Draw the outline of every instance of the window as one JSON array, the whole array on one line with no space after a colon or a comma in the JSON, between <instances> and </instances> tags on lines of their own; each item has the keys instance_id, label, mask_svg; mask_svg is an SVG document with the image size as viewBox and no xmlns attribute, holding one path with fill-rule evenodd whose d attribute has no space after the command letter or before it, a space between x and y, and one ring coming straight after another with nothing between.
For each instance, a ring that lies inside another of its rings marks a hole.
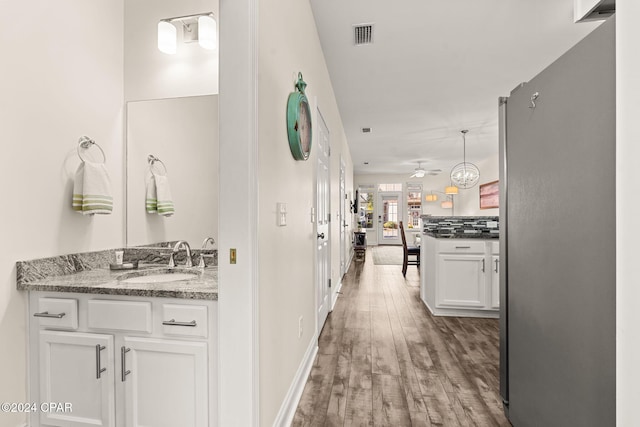
<instances>
[{"instance_id":1,"label":"window","mask_svg":"<svg viewBox=\"0 0 640 427\"><path fill-rule=\"evenodd\" d=\"M381 192L392 192L390 191L397 192L402 192L402 184L379 184L378 187L378 191Z\"/></svg>"},{"instance_id":2,"label":"window","mask_svg":"<svg viewBox=\"0 0 640 427\"><path fill-rule=\"evenodd\" d=\"M358 201L357 200L358 212L358 223L361 228L366 229L372 229L374 224L373 220L374 216L374 185L368 186L360 186L357 193Z\"/></svg>"},{"instance_id":3,"label":"window","mask_svg":"<svg viewBox=\"0 0 640 427\"><path fill-rule=\"evenodd\" d=\"M421 216L422 212L421 208L422 192L422 184L408 183L407 186L407 229L416 229L420 230L422 227Z\"/></svg>"}]
</instances>

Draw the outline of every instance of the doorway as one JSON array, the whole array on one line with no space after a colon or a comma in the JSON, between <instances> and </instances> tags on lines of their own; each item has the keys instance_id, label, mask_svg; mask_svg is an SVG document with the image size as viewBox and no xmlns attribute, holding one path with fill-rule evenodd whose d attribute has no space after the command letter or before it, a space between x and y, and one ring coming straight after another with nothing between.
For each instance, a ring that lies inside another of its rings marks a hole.
<instances>
[{"instance_id":1,"label":"doorway","mask_svg":"<svg viewBox=\"0 0 640 427\"><path fill-rule=\"evenodd\" d=\"M340 206L339 210L340 216L339 220L340 246L340 277L342 278L346 272L347 257L346 250L346 234L348 225L347 220L348 215L347 212L347 203L348 197L346 191L345 174L345 169L346 167L343 159L341 157L340 162L340 175L339 179L340 193Z\"/></svg>"},{"instance_id":2,"label":"doorway","mask_svg":"<svg viewBox=\"0 0 640 427\"><path fill-rule=\"evenodd\" d=\"M331 273L330 256L330 192L329 153L330 141L328 128L319 110L317 110L318 127L317 136L317 172L316 195L316 227L317 247L316 254L317 324L318 335L323 327L331 307L330 286Z\"/></svg>"},{"instance_id":3,"label":"doorway","mask_svg":"<svg viewBox=\"0 0 640 427\"><path fill-rule=\"evenodd\" d=\"M401 221L402 192L380 192L378 199L378 245L397 245L401 244L401 240L399 226L399 221Z\"/></svg>"}]
</instances>

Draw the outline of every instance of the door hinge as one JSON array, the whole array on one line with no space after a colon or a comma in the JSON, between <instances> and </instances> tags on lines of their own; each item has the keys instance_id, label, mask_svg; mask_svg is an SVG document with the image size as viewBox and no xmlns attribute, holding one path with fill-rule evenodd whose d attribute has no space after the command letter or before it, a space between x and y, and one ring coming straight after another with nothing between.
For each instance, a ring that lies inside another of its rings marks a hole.
<instances>
[{"instance_id":1,"label":"door hinge","mask_svg":"<svg viewBox=\"0 0 640 427\"><path fill-rule=\"evenodd\" d=\"M327 215L327 222L331 222L331 215L329 212Z\"/></svg>"},{"instance_id":2,"label":"door hinge","mask_svg":"<svg viewBox=\"0 0 640 427\"><path fill-rule=\"evenodd\" d=\"M329 288L331 288L332 283L332 279L330 279L329 278L328 283Z\"/></svg>"}]
</instances>

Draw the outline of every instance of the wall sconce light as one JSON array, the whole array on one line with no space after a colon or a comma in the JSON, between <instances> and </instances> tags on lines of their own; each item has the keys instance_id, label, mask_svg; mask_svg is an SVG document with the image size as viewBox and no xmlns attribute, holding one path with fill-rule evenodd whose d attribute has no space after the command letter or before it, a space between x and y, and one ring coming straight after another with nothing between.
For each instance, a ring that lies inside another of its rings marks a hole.
<instances>
[{"instance_id":1,"label":"wall sconce light","mask_svg":"<svg viewBox=\"0 0 640 427\"><path fill-rule=\"evenodd\" d=\"M217 24L212 13L197 14L163 19L158 23L158 33L157 37L158 41L158 49L162 52L168 54L175 54L177 49L177 33L176 22L178 22L183 29L183 40L185 43L197 41L200 46L205 49L212 50L217 47Z\"/></svg>"},{"instance_id":2,"label":"wall sconce light","mask_svg":"<svg viewBox=\"0 0 640 427\"><path fill-rule=\"evenodd\" d=\"M160 21L158 24L158 49L162 52L166 54L175 54L177 46L177 30L175 26L169 22L165 21Z\"/></svg>"}]
</instances>

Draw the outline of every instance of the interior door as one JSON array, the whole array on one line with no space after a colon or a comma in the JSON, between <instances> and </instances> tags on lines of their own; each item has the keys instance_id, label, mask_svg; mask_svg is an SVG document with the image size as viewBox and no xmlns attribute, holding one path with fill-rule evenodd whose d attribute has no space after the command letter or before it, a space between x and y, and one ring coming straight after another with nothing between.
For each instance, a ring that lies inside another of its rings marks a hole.
<instances>
[{"instance_id":1,"label":"interior door","mask_svg":"<svg viewBox=\"0 0 640 427\"><path fill-rule=\"evenodd\" d=\"M388 245L386 244L401 244L401 239L399 225L399 221L402 220L401 214L402 196L402 192L379 192L378 215L378 244Z\"/></svg>"},{"instance_id":2,"label":"interior door","mask_svg":"<svg viewBox=\"0 0 640 427\"><path fill-rule=\"evenodd\" d=\"M345 179L345 165L343 160L341 158L340 169L340 211L339 225L340 239L340 272L341 278L346 272L346 228L348 227L347 220L348 215L346 210L347 208L347 199Z\"/></svg>"},{"instance_id":3,"label":"interior door","mask_svg":"<svg viewBox=\"0 0 640 427\"><path fill-rule=\"evenodd\" d=\"M330 186L329 163L329 131L319 111L317 117L318 128L317 137L318 154L317 159L316 210L317 214L316 225L317 248L316 253L317 274L316 278L317 300L317 333L321 331L329 312L331 303L330 290L330 229L329 225L330 219Z\"/></svg>"}]
</instances>

